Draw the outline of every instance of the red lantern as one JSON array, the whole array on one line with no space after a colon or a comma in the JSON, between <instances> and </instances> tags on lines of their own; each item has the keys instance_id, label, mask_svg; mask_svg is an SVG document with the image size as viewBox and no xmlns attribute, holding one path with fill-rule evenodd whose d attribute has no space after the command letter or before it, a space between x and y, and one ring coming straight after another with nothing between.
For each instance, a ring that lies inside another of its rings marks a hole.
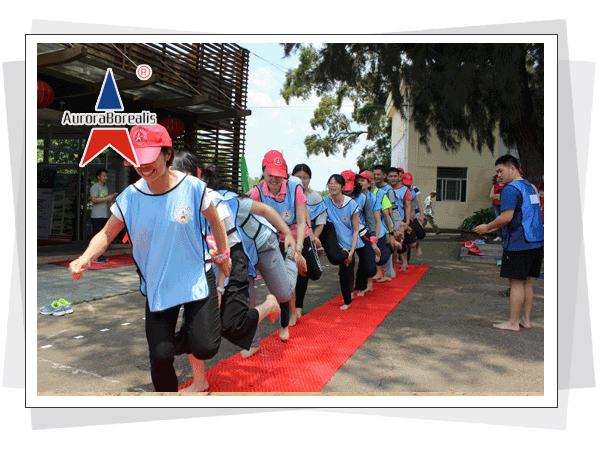
<instances>
[{"instance_id":1,"label":"red lantern","mask_svg":"<svg viewBox=\"0 0 600 450\"><path fill-rule=\"evenodd\" d=\"M172 139L174 139L182 135L185 131L185 127L183 121L177 118L171 117L164 117L159 119L158 118L158 123L165 127L169 134Z\"/></svg>"},{"instance_id":2,"label":"red lantern","mask_svg":"<svg viewBox=\"0 0 600 450\"><path fill-rule=\"evenodd\" d=\"M54 100L54 94L53 90L51 86L45 82L37 79L37 107L42 109L48 107Z\"/></svg>"}]
</instances>

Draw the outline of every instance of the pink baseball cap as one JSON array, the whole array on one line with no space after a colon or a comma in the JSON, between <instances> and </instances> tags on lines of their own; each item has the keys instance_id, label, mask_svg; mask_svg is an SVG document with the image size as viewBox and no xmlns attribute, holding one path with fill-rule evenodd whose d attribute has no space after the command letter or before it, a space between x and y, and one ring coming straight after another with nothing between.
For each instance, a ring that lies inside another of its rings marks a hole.
<instances>
[{"instance_id":1,"label":"pink baseball cap","mask_svg":"<svg viewBox=\"0 0 600 450\"><path fill-rule=\"evenodd\" d=\"M350 191L354 189L354 184L356 177L356 176L352 171L348 170L346 170L341 173L341 174L345 181L345 184L342 190L345 191Z\"/></svg>"},{"instance_id":2,"label":"pink baseball cap","mask_svg":"<svg viewBox=\"0 0 600 450\"><path fill-rule=\"evenodd\" d=\"M409 173L404 173L406 174L402 175L402 183L406 186L411 186L413 182L413 178L411 174Z\"/></svg>"},{"instance_id":3,"label":"pink baseball cap","mask_svg":"<svg viewBox=\"0 0 600 450\"><path fill-rule=\"evenodd\" d=\"M284 178L287 177L287 167L285 159L283 157L282 153L276 150L271 150L265 154L262 163L262 167L265 167L271 176L282 177Z\"/></svg>"},{"instance_id":4,"label":"pink baseball cap","mask_svg":"<svg viewBox=\"0 0 600 450\"><path fill-rule=\"evenodd\" d=\"M367 179L368 181L372 183L372 179L370 175L367 171L364 171L357 175L357 177L361 177Z\"/></svg>"},{"instance_id":5,"label":"pink baseball cap","mask_svg":"<svg viewBox=\"0 0 600 450\"><path fill-rule=\"evenodd\" d=\"M172 147L172 142L171 137L165 128L159 124L154 125L135 125L130 131L130 136L134 151L140 165L149 164L156 160L160 152L162 147ZM130 166L134 165L125 159L124 166Z\"/></svg>"}]
</instances>

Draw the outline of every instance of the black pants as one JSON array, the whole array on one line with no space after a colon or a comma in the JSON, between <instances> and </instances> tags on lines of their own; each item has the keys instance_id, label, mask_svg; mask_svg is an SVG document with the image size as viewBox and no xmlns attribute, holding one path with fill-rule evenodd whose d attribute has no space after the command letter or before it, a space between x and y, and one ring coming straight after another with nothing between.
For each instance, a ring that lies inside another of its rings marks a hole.
<instances>
[{"instance_id":1,"label":"black pants","mask_svg":"<svg viewBox=\"0 0 600 450\"><path fill-rule=\"evenodd\" d=\"M108 220L108 218L91 218L93 235L92 237L99 233L104 227ZM99 258L104 255L101 255L97 258Z\"/></svg>"},{"instance_id":2,"label":"black pants","mask_svg":"<svg viewBox=\"0 0 600 450\"><path fill-rule=\"evenodd\" d=\"M366 234L361 237L359 237L365 245L361 248L357 248L355 252L359 255L359 262L356 277L356 283L353 290L361 291L366 289L368 280L370 278L376 274L377 270L375 259L375 254L371 243Z\"/></svg>"},{"instance_id":3,"label":"black pants","mask_svg":"<svg viewBox=\"0 0 600 450\"><path fill-rule=\"evenodd\" d=\"M318 255L318 252L316 247L309 237L306 237L303 244L304 246L302 253L307 262L307 276L303 276L298 274L295 292L295 304L297 308L303 308L304 299L307 289L309 279L314 281L319 280L322 274L322 269Z\"/></svg>"},{"instance_id":4,"label":"black pants","mask_svg":"<svg viewBox=\"0 0 600 450\"><path fill-rule=\"evenodd\" d=\"M353 291L354 281L355 256L353 255L351 263L347 266L342 262L339 266L339 280L344 302L347 305L351 304L352 300L352 295Z\"/></svg>"},{"instance_id":5,"label":"black pants","mask_svg":"<svg viewBox=\"0 0 600 450\"><path fill-rule=\"evenodd\" d=\"M329 262L333 265L341 265L348 257L348 253L340 248L334 226L331 222L327 222L324 227L319 237Z\"/></svg>"},{"instance_id":6,"label":"black pants","mask_svg":"<svg viewBox=\"0 0 600 450\"><path fill-rule=\"evenodd\" d=\"M393 252L392 246L388 241L388 235L387 233L378 240L377 244L379 249L381 253L380 260L375 265L381 266L385 265L391 256Z\"/></svg>"},{"instance_id":7,"label":"black pants","mask_svg":"<svg viewBox=\"0 0 600 450\"><path fill-rule=\"evenodd\" d=\"M254 308L250 309L249 284L248 272L249 260L243 249L242 243L239 243L230 248L230 255L232 263L231 272L221 302L220 314L222 326L222 336L234 344L244 349L249 350L259 321L259 312Z\"/></svg>"},{"instance_id":8,"label":"black pants","mask_svg":"<svg viewBox=\"0 0 600 450\"><path fill-rule=\"evenodd\" d=\"M176 306L163 311L151 312L147 300L145 326L149 350L152 381L156 392L177 392L178 387L177 378L173 365L177 347L175 336L175 331L181 305ZM189 346L190 351L197 359L206 360L215 356L219 348L221 339L221 323L219 315L218 302L214 273L211 269L207 274L207 279L209 287L209 296L204 299L183 304L184 312L184 324L180 333L184 333L186 346Z\"/></svg>"}]
</instances>

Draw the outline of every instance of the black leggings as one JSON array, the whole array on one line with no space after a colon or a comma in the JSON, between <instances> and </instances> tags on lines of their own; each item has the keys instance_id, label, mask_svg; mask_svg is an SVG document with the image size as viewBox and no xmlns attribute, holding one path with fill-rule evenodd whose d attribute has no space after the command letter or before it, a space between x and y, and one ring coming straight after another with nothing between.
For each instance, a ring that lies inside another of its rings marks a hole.
<instances>
[{"instance_id":1,"label":"black leggings","mask_svg":"<svg viewBox=\"0 0 600 450\"><path fill-rule=\"evenodd\" d=\"M149 350L152 381L156 392L177 392L178 387L177 378L173 365L177 345L175 339L175 331L181 304L163 311L151 312L147 300L145 326ZM221 339L221 323L219 315L218 302L214 273L212 269L206 273L210 292L207 298L183 304L184 312L184 324L181 331L191 352L197 359L206 360L215 356L219 348Z\"/></svg>"},{"instance_id":2,"label":"black leggings","mask_svg":"<svg viewBox=\"0 0 600 450\"><path fill-rule=\"evenodd\" d=\"M333 265L340 265L348 258L349 252L345 251L340 248L334 226L331 222L327 222L324 227L319 237L329 262Z\"/></svg>"},{"instance_id":3,"label":"black leggings","mask_svg":"<svg viewBox=\"0 0 600 450\"><path fill-rule=\"evenodd\" d=\"M295 302L295 306L298 308L303 308L304 299L307 289L309 279L316 281L322 276L322 269L318 255L317 249L310 237L306 237L303 244L304 246L302 253L307 262L307 276L298 275L296 284L295 295L296 295Z\"/></svg>"},{"instance_id":4,"label":"black leggings","mask_svg":"<svg viewBox=\"0 0 600 450\"><path fill-rule=\"evenodd\" d=\"M355 251L359 257L359 262L356 277L356 283L353 290L361 291L366 290L368 279L372 277L376 274L377 270L375 259L376 259L372 245L366 234L359 238L364 243L363 247L359 248Z\"/></svg>"},{"instance_id":5,"label":"black leggings","mask_svg":"<svg viewBox=\"0 0 600 450\"><path fill-rule=\"evenodd\" d=\"M302 256L305 258L307 266L307 277L298 274L297 278L295 294L296 294L296 307L302 308L305 295L308 283L308 279L315 281L321 278L322 273L322 269L316 248L309 237L306 237L303 242ZM281 324L284 328L288 326L291 312L289 302L285 303L280 303L281 311ZM285 253L284 244L280 242L280 249L283 256L285 259Z\"/></svg>"}]
</instances>

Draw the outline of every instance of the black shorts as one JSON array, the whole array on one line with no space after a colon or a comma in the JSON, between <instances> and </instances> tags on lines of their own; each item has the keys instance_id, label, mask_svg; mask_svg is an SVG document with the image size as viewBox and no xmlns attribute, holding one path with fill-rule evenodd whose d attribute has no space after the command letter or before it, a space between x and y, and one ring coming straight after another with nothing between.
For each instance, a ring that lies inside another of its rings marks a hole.
<instances>
[{"instance_id":1,"label":"black shorts","mask_svg":"<svg viewBox=\"0 0 600 450\"><path fill-rule=\"evenodd\" d=\"M528 277L538 278L540 276L542 260L543 260L543 246L535 249L520 251L513 251L503 250L502 263L500 273L500 277L518 280L527 280Z\"/></svg>"},{"instance_id":2,"label":"black shorts","mask_svg":"<svg viewBox=\"0 0 600 450\"><path fill-rule=\"evenodd\" d=\"M409 234L405 232L404 240L404 244L411 245L416 243L418 239L416 229L414 225L412 220L410 223L411 230L412 230L410 234Z\"/></svg>"},{"instance_id":3,"label":"black shorts","mask_svg":"<svg viewBox=\"0 0 600 450\"><path fill-rule=\"evenodd\" d=\"M422 240L426 238L426 234L418 219L414 218L411 222L411 229L412 227L418 240Z\"/></svg>"}]
</instances>

